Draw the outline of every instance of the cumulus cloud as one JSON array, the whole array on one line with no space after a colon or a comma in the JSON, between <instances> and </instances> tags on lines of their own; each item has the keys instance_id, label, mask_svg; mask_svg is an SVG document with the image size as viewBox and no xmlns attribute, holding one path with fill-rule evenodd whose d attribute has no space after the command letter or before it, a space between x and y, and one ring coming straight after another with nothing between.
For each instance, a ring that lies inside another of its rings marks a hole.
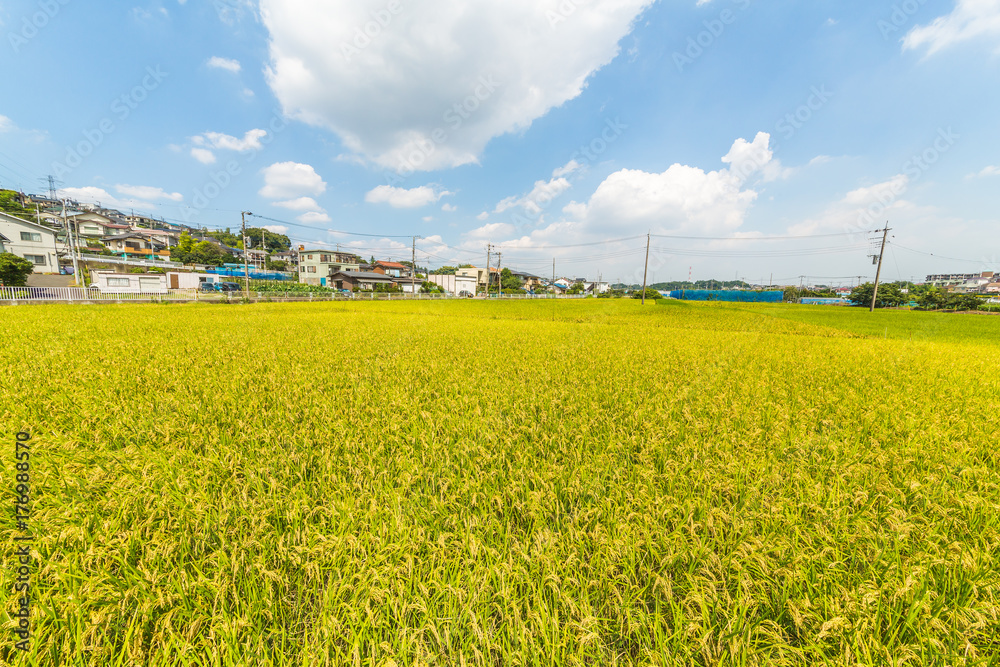
<instances>
[{"instance_id":1,"label":"cumulus cloud","mask_svg":"<svg viewBox=\"0 0 1000 667\"><path fill-rule=\"evenodd\" d=\"M334 130L351 153L383 166L401 170L433 170L476 162L490 138L524 129L551 109L579 96L589 76L612 60L619 51L618 41L629 33L633 21L654 0L591 0L585 3L554 0L428 0L416 8L382 0L260 0L260 14L271 38L267 81L288 115L310 124Z\"/></svg>"},{"instance_id":2,"label":"cumulus cloud","mask_svg":"<svg viewBox=\"0 0 1000 667\"><path fill-rule=\"evenodd\" d=\"M914 204L902 198L909 186L909 178L903 174L899 174L885 181L850 191L841 199L831 204L820 214L790 227L789 232L794 235L803 235L821 233L852 232L862 234L876 227L886 219L887 215L914 208Z\"/></svg>"},{"instance_id":3,"label":"cumulus cloud","mask_svg":"<svg viewBox=\"0 0 1000 667\"><path fill-rule=\"evenodd\" d=\"M447 203L442 206L442 211L447 212L453 212L457 210L457 206L455 206Z\"/></svg>"},{"instance_id":4,"label":"cumulus cloud","mask_svg":"<svg viewBox=\"0 0 1000 667\"><path fill-rule=\"evenodd\" d=\"M307 224L316 223L326 223L331 222L330 216L324 211L316 211L314 212L308 212L301 215L297 218L299 221Z\"/></svg>"},{"instance_id":5,"label":"cumulus cloud","mask_svg":"<svg viewBox=\"0 0 1000 667\"><path fill-rule=\"evenodd\" d=\"M207 67L225 70L230 72L237 73L241 71L241 66L240 62L234 59L229 59L217 56L212 56L207 62Z\"/></svg>"},{"instance_id":6,"label":"cumulus cloud","mask_svg":"<svg viewBox=\"0 0 1000 667\"><path fill-rule=\"evenodd\" d=\"M759 195L756 191L745 186L751 178L766 180L774 176L776 162L769 147L769 134L761 132L751 143L739 138L722 160L729 168L707 172L697 167L675 164L661 173L650 173L639 170L623 169L608 176L598 187L587 203L570 203L564 211L584 229L595 232L612 233L642 233L649 229L668 231L684 230L701 233L734 231L742 225L747 211Z\"/></svg>"},{"instance_id":7,"label":"cumulus cloud","mask_svg":"<svg viewBox=\"0 0 1000 667\"><path fill-rule=\"evenodd\" d=\"M323 211L323 209L312 197L300 197L292 200L274 202L274 205L294 211Z\"/></svg>"},{"instance_id":8,"label":"cumulus cloud","mask_svg":"<svg viewBox=\"0 0 1000 667\"><path fill-rule=\"evenodd\" d=\"M928 56L967 40L984 37L992 38L994 46L996 38L1000 36L1000 0L958 0L954 9L950 14L936 19L928 25L919 26L910 31L903 40L903 50L925 48Z\"/></svg>"},{"instance_id":9,"label":"cumulus cloud","mask_svg":"<svg viewBox=\"0 0 1000 667\"><path fill-rule=\"evenodd\" d=\"M203 164L214 164L217 160L215 154L210 150L196 147L191 149L190 153L192 157Z\"/></svg>"},{"instance_id":10,"label":"cumulus cloud","mask_svg":"<svg viewBox=\"0 0 1000 667\"><path fill-rule=\"evenodd\" d=\"M447 191L437 190L430 186L421 186L409 189L402 188L386 185L380 185L365 194L365 201L371 203L386 203L395 208L417 208L438 202L443 196L453 194Z\"/></svg>"},{"instance_id":11,"label":"cumulus cloud","mask_svg":"<svg viewBox=\"0 0 1000 667\"><path fill-rule=\"evenodd\" d=\"M180 193L169 193L158 187L146 186L135 186L120 184L115 186L115 190L120 194L127 197L136 199L153 201L163 199L178 202L183 201L183 195Z\"/></svg>"},{"instance_id":12,"label":"cumulus cloud","mask_svg":"<svg viewBox=\"0 0 1000 667\"><path fill-rule=\"evenodd\" d=\"M5 116L0 115L0 133L11 131L15 128L15 125L11 119Z\"/></svg>"},{"instance_id":13,"label":"cumulus cloud","mask_svg":"<svg viewBox=\"0 0 1000 667\"><path fill-rule=\"evenodd\" d=\"M283 162L273 164L263 170L265 185L258 193L265 198L287 200L305 196L322 194L326 189L326 184L311 165L292 162Z\"/></svg>"},{"instance_id":14,"label":"cumulus cloud","mask_svg":"<svg viewBox=\"0 0 1000 667\"><path fill-rule=\"evenodd\" d=\"M991 166L986 167L977 173L969 174L967 178L985 177L996 176L1000 176L1000 166Z\"/></svg>"},{"instance_id":15,"label":"cumulus cloud","mask_svg":"<svg viewBox=\"0 0 1000 667\"><path fill-rule=\"evenodd\" d=\"M145 209L153 209L153 203L135 198L120 198L99 187L89 186L85 187L69 187L60 189L59 194L63 197L85 203L98 204L104 207L118 209L140 208Z\"/></svg>"},{"instance_id":16,"label":"cumulus cloud","mask_svg":"<svg viewBox=\"0 0 1000 667\"><path fill-rule=\"evenodd\" d=\"M273 233L278 234L284 234L288 232L288 227L283 225L265 225L263 228Z\"/></svg>"},{"instance_id":17,"label":"cumulus cloud","mask_svg":"<svg viewBox=\"0 0 1000 667\"><path fill-rule=\"evenodd\" d=\"M194 145L218 149L245 152L252 150L260 150L262 146L261 139L267 135L267 131L262 129L252 129L247 132L242 139L226 134L215 132L207 132L192 138Z\"/></svg>"}]
</instances>

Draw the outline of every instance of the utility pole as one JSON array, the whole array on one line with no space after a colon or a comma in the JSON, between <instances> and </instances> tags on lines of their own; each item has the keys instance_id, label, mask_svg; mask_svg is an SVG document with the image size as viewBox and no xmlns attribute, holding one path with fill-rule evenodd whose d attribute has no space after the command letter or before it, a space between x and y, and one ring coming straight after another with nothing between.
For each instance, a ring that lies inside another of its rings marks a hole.
<instances>
[{"instance_id":1,"label":"utility pole","mask_svg":"<svg viewBox=\"0 0 1000 667\"><path fill-rule=\"evenodd\" d=\"M63 200L62 216L64 228L65 228L70 245L74 269L74 280L78 286L84 286L81 282L81 277L79 267L77 251L78 251L77 245L74 239L73 231L69 225L66 215L66 201Z\"/></svg>"},{"instance_id":2,"label":"utility pole","mask_svg":"<svg viewBox=\"0 0 1000 667\"><path fill-rule=\"evenodd\" d=\"M502 258L502 254L498 249L498 294L498 298L502 298L502 278L501 271L502 271L501 264Z\"/></svg>"},{"instance_id":3,"label":"utility pole","mask_svg":"<svg viewBox=\"0 0 1000 667\"><path fill-rule=\"evenodd\" d=\"M242 226L241 226L244 249L245 287L245 296L249 301L249 272L248 263L249 241L246 230L246 215L252 215L252 213L245 211L241 211Z\"/></svg>"},{"instance_id":4,"label":"utility pole","mask_svg":"<svg viewBox=\"0 0 1000 667\"><path fill-rule=\"evenodd\" d=\"M416 267L415 262L415 241L419 238L424 238L420 236L414 236L412 243L411 277L411 294L415 297L416 294L415 287Z\"/></svg>"},{"instance_id":5,"label":"utility pole","mask_svg":"<svg viewBox=\"0 0 1000 667\"><path fill-rule=\"evenodd\" d=\"M490 269L491 265L491 254L492 244L487 243L487 258L485 274L485 289L484 294L487 299L489 296Z\"/></svg>"},{"instance_id":6,"label":"utility pole","mask_svg":"<svg viewBox=\"0 0 1000 667\"><path fill-rule=\"evenodd\" d=\"M650 246L650 235L648 232L647 237L647 244L645 260L643 284L642 288L641 303L644 307L645 299L645 294L647 281L648 267L648 262Z\"/></svg>"},{"instance_id":7,"label":"utility pole","mask_svg":"<svg viewBox=\"0 0 1000 667\"><path fill-rule=\"evenodd\" d=\"M888 228L888 220L886 226L883 231L883 238L881 244L881 249L878 258L878 265L870 308L870 312L874 312L876 302L883 256L888 232L891 228Z\"/></svg>"}]
</instances>

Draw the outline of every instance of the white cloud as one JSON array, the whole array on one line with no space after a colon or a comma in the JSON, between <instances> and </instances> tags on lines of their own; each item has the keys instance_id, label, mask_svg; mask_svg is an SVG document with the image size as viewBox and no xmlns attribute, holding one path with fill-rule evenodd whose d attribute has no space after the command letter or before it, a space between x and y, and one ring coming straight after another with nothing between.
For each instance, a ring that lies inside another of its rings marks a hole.
<instances>
[{"instance_id":1,"label":"white cloud","mask_svg":"<svg viewBox=\"0 0 1000 667\"><path fill-rule=\"evenodd\" d=\"M136 199L155 201L161 199L178 202L183 201L183 195L180 193L169 193L158 187L146 186L133 186L120 184L115 186L115 190L120 194L124 196Z\"/></svg>"},{"instance_id":2,"label":"white cloud","mask_svg":"<svg viewBox=\"0 0 1000 667\"><path fill-rule=\"evenodd\" d=\"M126 199L120 199L102 188L91 186L85 187L68 187L59 189L59 196L85 203L98 204L104 207L125 210L132 208L150 209L154 207L153 203L132 198Z\"/></svg>"},{"instance_id":3,"label":"white cloud","mask_svg":"<svg viewBox=\"0 0 1000 667\"><path fill-rule=\"evenodd\" d=\"M213 152L207 149L201 148L191 148L190 155L203 164L211 164L215 163L217 159Z\"/></svg>"},{"instance_id":4,"label":"white cloud","mask_svg":"<svg viewBox=\"0 0 1000 667\"><path fill-rule=\"evenodd\" d=\"M794 235L803 235L821 233L854 232L862 234L876 227L886 219L888 213L897 214L901 211L915 208L913 204L902 198L909 186L909 180L906 175L900 174L886 181L849 191L842 199L831 204L820 214L790 227L789 232Z\"/></svg>"},{"instance_id":5,"label":"white cloud","mask_svg":"<svg viewBox=\"0 0 1000 667\"><path fill-rule=\"evenodd\" d=\"M650 230L656 233L689 232L693 235L732 234L740 228L750 207L757 199L758 193L746 184L766 181L780 172L780 166L774 158L769 146L770 136L760 132L751 143L739 138L722 160L729 167L707 172L697 167L675 164L661 173L624 169L609 175L597 188L587 202L571 202L563 208L564 219L530 230L521 230L513 224L499 223L487 224L467 234L468 241L522 232L523 236L502 242L505 247L524 248L565 243L566 237L589 243L610 237L643 235ZM520 204L522 199L500 203L508 207ZM554 179L540 184L545 186L560 179ZM544 189L536 184L535 192Z\"/></svg>"},{"instance_id":6,"label":"white cloud","mask_svg":"<svg viewBox=\"0 0 1000 667\"><path fill-rule=\"evenodd\" d=\"M288 227L281 225L265 225L263 228L273 233L278 234L283 234L287 233Z\"/></svg>"},{"instance_id":7,"label":"white cloud","mask_svg":"<svg viewBox=\"0 0 1000 667\"><path fill-rule=\"evenodd\" d=\"M903 50L925 48L928 56L967 40L984 37L991 38L994 45L1000 34L1000 0L958 0L952 13L938 18L929 24L916 27L907 34L903 41Z\"/></svg>"},{"instance_id":8,"label":"white cloud","mask_svg":"<svg viewBox=\"0 0 1000 667\"><path fill-rule=\"evenodd\" d=\"M275 202L273 205L295 211L325 211L312 197L300 197L292 200Z\"/></svg>"},{"instance_id":9,"label":"white cloud","mask_svg":"<svg viewBox=\"0 0 1000 667\"><path fill-rule=\"evenodd\" d=\"M245 152L252 150L259 150L263 147L260 140L267 135L267 131L262 129L252 129L245 133L242 139L218 132L207 132L193 137L192 141L195 145L217 149Z\"/></svg>"},{"instance_id":10,"label":"white cloud","mask_svg":"<svg viewBox=\"0 0 1000 667\"><path fill-rule=\"evenodd\" d=\"M476 216L477 220L484 221L488 219L489 215L489 213L484 211L485 212L482 212Z\"/></svg>"},{"instance_id":11,"label":"white cloud","mask_svg":"<svg viewBox=\"0 0 1000 667\"><path fill-rule=\"evenodd\" d=\"M16 127L12 120L6 116L0 115L0 133L5 132L12 131Z\"/></svg>"},{"instance_id":12,"label":"white cloud","mask_svg":"<svg viewBox=\"0 0 1000 667\"><path fill-rule=\"evenodd\" d=\"M457 206L455 206L451 204L445 203L442 207L442 211L447 212L453 212L457 210Z\"/></svg>"},{"instance_id":13,"label":"white cloud","mask_svg":"<svg viewBox=\"0 0 1000 667\"><path fill-rule=\"evenodd\" d=\"M570 160L567 164L554 170L552 174L553 178L558 178L566 176L580 169L583 166L575 160Z\"/></svg>"},{"instance_id":14,"label":"white cloud","mask_svg":"<svg viewBox=\"0 0 1000 667\"><path fill-rule=\"evenodd\" d=\"M437 202L444 196L453 194L447 191L439 191L430 186L421 186L410 189L401 188L387 185L382 185L374 188L365 195L365 201L371 203L386 203L395 208L417 208Z\"/></svg>"},{"instance_id":15,"label":"white cloud","mask_svg":"<svg viewBox=\"0 0 1000 667\"><path fill-rule=\"evenodd\" d=\"M985 177L996 176L1000 176L1000 166L991 166L986 167L977 173L969 174L967 178Z\"/></svg>"},{"instance_id":16,"label":"white cloud","mask_svg":"<svg viewBox=\"0 0 1000 667\"><path fill-rule=\"evenodd\" d=\"M225 70L230 72L237 73L241 71L241 65L239 61L234 59L229 59L217 56L212 56L207 62L207 67Z\"/></svg>"},{"instance_id":17,"label":"white cloud","mask_svg":"<svg viewBox=\"0 0 1000 667\"><path fill-rule=\"evenodd\" d=\"M325 212L321 211L319 212L308 212L301 215L297 218L299 221L307 224L316 223L326 223L331 222L331 217Z\"/></svg>"},{"instance_id":18,"label":"white cloud","mask_svg":"<svg viewBox=\"0 0 1000 667\"><path fill-rule=\"evenodd\" d=\"M430 222L434 220L433 216L425 216L421 219L425 222Z\"/></svg>"},{"instance_id":19,"label":"white cloud","mask_svg":"<svg viewBox=\"0 0 1000 667\"><path fill-rule=\"evenodd\" d=\"M291 199L304 196L322 194L326 189L326 184L311 165L292 162L282 162L273 164L263 170L265 185L258 193L262 196L269 199Z\"/></svg>"},{"instance_id":20,"label":"white cloud","mask_svg":"<svg viewBox=\"0 0 1000 667\"><path fill-rule=\"evenodd\" d=\"M288 115L310 124L334 130L349 151L385 167L433 170L476 162L490 138L524 129L551 109L579 96L590 76L618 55L618 41L630 31L633 20L654 0L591 0L585 3L556 0L439 0L391 14L384 0L260 0L260 14L270 34L270 63L267 80ZM378 12L385 12L384 28L371 17Z\"/></svg>"},{"instance_id":21,"label":"white cloud","mask_svg":"<svg viewBox=\"0 0 1000 667\"><path fill-rule=\"evenodd\" d=\"M509 197L498 203L494 209L494 213L500 213L515 207L521 207L527 214L537 216L554 199L572 187L568 180L564 178L554 178L548 181L539 180L535 183L531 192L523 197Z\"/></svg>"},{"instance_id":22,"label":"white cloud","mask_svg":"<svg viewBox=\"0 0 1000 667\"><path fill-rule=\"evenodd\" d=\"M507 223L500 222L496 223L489 223L466 233L466 236L471 239L493 239L514 233L517 229L512 225Z\"/></svg>"}]
</instances>

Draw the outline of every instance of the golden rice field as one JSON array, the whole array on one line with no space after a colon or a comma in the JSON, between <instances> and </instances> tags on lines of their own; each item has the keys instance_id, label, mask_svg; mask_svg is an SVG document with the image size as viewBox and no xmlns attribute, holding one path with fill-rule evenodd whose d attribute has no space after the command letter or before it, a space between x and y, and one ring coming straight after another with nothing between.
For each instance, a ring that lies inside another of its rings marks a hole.
<instances>
[{"instance_id":1,"label":"golden rice field","mask_svg":"<svg viewBox=\"0 0 1000 667\"><path fill-rule=\"evenodd\" d=\"M32 433L33 635L28 653L14 649L17 530L10 510L4 517L2 664L46 666L213 666L936 665L1000 665L1000 317L800 307L586 300L572 302L330 303L325 304L24 306L0 308L0 416L5 507L14 505L14 438L20 429Z\"/></svg>"}]
</instances>

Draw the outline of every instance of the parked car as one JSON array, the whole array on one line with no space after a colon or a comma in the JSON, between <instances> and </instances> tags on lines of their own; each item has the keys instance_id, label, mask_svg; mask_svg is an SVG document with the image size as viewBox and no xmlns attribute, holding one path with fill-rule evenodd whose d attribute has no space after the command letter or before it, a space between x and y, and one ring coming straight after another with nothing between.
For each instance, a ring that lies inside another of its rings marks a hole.
<instances>
[{"instance_id":1,"label":"parked car","mask_svg":"<svg viewBox=\"0 0 1000 667\"><path fill-rule=\"evenodd\" d=\"M458 296L464 298L473 298L474 295L470 292L466 290L461 290L463 291L459 292Z\"/></svg>"},{"instance_id":2,"label":"parked car","mask_svg":"<svg viewBox=\"0 0 1000 667\"><path fill-rule=\"evenodd\" d=\"M199 291L204 292L216 292L216 284L214 283L206 282L199 285Z\"/></svg>"},{"instance_id":3,"label":"parked car","mask_svg":"<svg viewBox=\"0 0 1000 667\"><path fill-rule=\"evenodd\" d=\"M242 289L239 284L231 282L220 282L216 283L217 287L217 291L228 292L236 292Z\"/></svg>"}]
</instances>

